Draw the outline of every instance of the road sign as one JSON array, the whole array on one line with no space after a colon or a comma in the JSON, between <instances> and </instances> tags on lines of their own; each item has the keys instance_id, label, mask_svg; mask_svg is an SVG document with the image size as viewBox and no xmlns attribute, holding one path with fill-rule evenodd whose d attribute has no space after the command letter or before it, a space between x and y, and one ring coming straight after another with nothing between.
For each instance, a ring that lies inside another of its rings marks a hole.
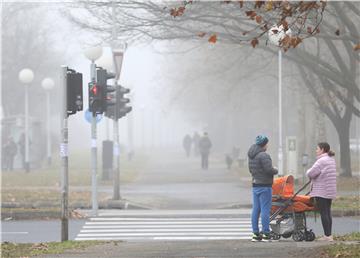
<instances>
[{"instance_id":1,"label":"road sign","mask_svg":"<svg viewBox=\"0 0 360 258\"><path fill-rule=\"evenodd\" d=\"M89 111L89 109L87 109L84 114L85 120L89 122L90 123L91 123L92 117L92 112ZM96 117L96 123L99 123L102 119L103 116L101 114L97 114Z\"/></svg>"}]
</instances>

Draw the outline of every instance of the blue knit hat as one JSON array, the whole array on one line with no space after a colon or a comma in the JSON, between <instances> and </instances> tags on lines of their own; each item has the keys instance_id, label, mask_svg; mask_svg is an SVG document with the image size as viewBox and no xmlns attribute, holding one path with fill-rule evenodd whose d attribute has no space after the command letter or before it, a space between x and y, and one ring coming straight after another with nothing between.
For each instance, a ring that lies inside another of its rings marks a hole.
<instances>
[{"instance_id":1,"label":"blue knit hat","mask_svg":"<svg viewBox=\"0 0 360 258\"><path fill-rule=\"evenodd\" d=\"M268 139L265 135L258 135L255 140L255 143L260 146L262 147L266 145L267 144L269 140Z\"/></svg>"}]
</instances>

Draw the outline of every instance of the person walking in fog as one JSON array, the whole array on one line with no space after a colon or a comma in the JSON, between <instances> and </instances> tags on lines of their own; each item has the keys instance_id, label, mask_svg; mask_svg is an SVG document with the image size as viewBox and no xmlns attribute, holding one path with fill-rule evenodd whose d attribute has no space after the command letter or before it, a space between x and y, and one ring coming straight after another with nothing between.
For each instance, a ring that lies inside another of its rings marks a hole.
<instances>
[{"instance_id":1,"label":"person walking in fog","mask_svg":"<svg viewBox=\"0 0 360 258\"><path fill-rule=\"evenodd\" d=\"M188 157L190 156L192 141L191 136L188 134L184 137L183 142L183 146L185 150L186 154L187 158Z\"/></svg>"},{"instance_id":2,"label":"person walking in fog","mask_svg":"<svg viewBox=\"0 0 360 258\"><path fill-rule=\"evenodd\" d=\"M5 169L7 169L11 171L13 170L14 158L16 156L17 152L17 146L12 137L9 137L5 146L5 152L4 154L6 155L5 164Z\"/></svg>"},{"instance_id":3,"label":"person walking in fog","mask_svg":"<svg viewBox=\"0 0 360 258\"><path fill-rule=\"evenodd\" d=\"M264 135L260 135L256 137L255 142L250 148L248 152L249 164L249 169L252 176L252 194L253 198L252 217L252 229L253 233L252 240L254 242L259 241L270 242L270 214L272 202L272 190L273 178L278 172L277 168L273 167L270 155L266 152L268 145L268 138ZM258 224L260 215L261 213L262 232L260 233Z\"/></svg>"},{"instance_id":4,"label":"person walking in fog","mask_svg":"<svg viewBox=\"0 0 360 258\"><path fill-rule=\"evenodd\" d=\"M205 132L203 136L200 138L199 143L199 149L201 156L201 165L202 169L208 169L208 159L211 147L212 147L212 144L210 139L208 136L207 132Z\"/></svg>"},{"instance_id":5,"label":"person walking in fog","mask_svg":"<svg viewBox=\"0 0 360 258\"><path fill-rule=\"evenodd\" d=\"M324 236L318 240L327 241L333 241L332 230L332 225L331 206L332 200L336 198L336 165L334 157L335 153L330 150L330 145L326 142L322 142L317 145L316 151L317 159L313 166L305 174L310 178L311 182L311 187L310 196L314 197L316 205L320 212L322 224L324 232Z\"/></svg>"},{"instance_id":6,"label":"person walking in fog","mask_svg":"<svg viewBox=\"0 0 360 258\"><path fill-rule=\"evenodd\" d=\"M199 147L200 135L196 132L194 132L193 138L192 140L194 148L194 155L196 158L199 154Z\"/></svg>"}]
</instances>

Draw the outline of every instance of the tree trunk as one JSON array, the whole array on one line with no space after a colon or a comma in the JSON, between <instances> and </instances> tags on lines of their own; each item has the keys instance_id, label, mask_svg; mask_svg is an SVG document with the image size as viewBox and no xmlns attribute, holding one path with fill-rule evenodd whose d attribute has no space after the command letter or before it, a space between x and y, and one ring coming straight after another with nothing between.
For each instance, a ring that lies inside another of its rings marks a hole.
<instances>
[{"instance_id":1,"label":"tree trunk","mask_svg":"<svg viewBox=\"0 0 360 258\"><path fill-rule=\"evenodd\" d=\"M350 124L351 118L349 121L347 118L345 122L344 120L346 119L342 119L340 126L336 127L337 132L338 134L340 146L340 167L341 171L340 172L340 176L351 177L352 177L351 165L350 144L349 138L350 134Z\"/></svg>"}]
</instances>

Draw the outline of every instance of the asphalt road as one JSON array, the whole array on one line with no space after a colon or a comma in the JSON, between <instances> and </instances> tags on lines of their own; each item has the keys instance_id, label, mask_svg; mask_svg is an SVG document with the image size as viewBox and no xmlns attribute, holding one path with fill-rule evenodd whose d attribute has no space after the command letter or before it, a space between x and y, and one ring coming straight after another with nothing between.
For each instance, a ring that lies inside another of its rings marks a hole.
<instances>
[{"instance_id":1,"label":"asphalt road","mask_svg":"<svg viewBox=\"0 0 360 258\"><path fill-rule=\"evenodd\" d=\"M4 241L23 243L50 242L51 241L60 241L60 221L54 221L3 221L2 224L1 240ZM360 231L360 222L359 218L347 217L341 218L333 218L333 233L341 235L347 233ZM72 241L79 234L86 221L84 220L70 220L69 231L69 237ZM319 236L323 235L320 217L318 217L316 223L313 218L308 218L308 227L313 229L316 235ZM217 215L218 219L220 216L224 217L223 215Z\"/></svg>"}]
</instances>

